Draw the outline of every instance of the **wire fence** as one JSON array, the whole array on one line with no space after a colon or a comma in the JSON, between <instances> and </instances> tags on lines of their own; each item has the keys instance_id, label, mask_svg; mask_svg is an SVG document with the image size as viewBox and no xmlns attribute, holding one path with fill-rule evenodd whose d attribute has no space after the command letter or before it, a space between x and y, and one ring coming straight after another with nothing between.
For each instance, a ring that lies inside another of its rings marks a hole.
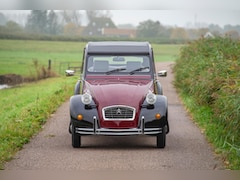
<instances>
[{"instance_id":1,"label":"wire fence","mask_svg":"<svg viewBox=\"0 0 240 180\"><path fill-rule=\"evenodd\" d=\"M80 74L81 72L81 68L79 60L78 62L59 62L58 69L58 74L61 75L65 75L65 71L68 70L73 70L74 72L74 74ZM56 70L56 67L55 68Z\"/></svg>"}]
</instances>

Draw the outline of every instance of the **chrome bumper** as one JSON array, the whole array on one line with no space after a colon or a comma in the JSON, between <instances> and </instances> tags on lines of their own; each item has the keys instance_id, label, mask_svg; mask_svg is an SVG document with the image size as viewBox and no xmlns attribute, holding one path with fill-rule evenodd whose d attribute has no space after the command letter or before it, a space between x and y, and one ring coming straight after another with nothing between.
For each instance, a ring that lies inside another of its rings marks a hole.
<instances>
[{"instance_id":1,"label":"chrome bumper","mask_svg":"<svg viewBox=\"0 0 240 180\"><path fill-rule=\"evenodd\" d=\"M78 126L75 130L75 134L76 133L83 135L107 135L112 136L117 135L115 136L130 135L142 135L140 134L149 135L153 135L162 133L162 128L145 128L144 125L144 117L141 118L141 121L140 128L121 129L112 129L102 128L98 128L97 118L95 117L93 117L94 121L94 125L93 128L78 128Z\"/></svg>"}]
</instances>

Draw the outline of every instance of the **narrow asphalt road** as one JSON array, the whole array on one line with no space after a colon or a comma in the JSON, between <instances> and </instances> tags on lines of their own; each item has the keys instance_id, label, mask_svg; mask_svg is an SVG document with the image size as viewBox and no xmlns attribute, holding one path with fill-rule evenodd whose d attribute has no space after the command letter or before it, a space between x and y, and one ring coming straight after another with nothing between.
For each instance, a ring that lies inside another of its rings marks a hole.
<instances>
[{"instance_id":1,"label":"narrow asphalt road","mask_svg":"<svg viewBox=\"0 0 240 180\"><path fill-rule=\"evenodd\" d=\"M156 149L156 138L151 136L112 137L106 136L88 136L82 137L82 143L83 147L79 149L72 148L71 143L71 136L68 132L69 114L69 102L65 102L48 121L44 126L42 131L31 140L30 143L26 144L23 149L16 154L13 160L5 164L5 169L10 170L99 170L179 170L204 170L223 169L223 164L214 153L211 147L207 142L201 131L190 119L180 101L178 97L175 89L172 84L173 78L171 67L173 63L157 63L157 70L167 69L168 73L168 77L160 79L163 87L164 94L168 97L169 109L169 114L170 132L167 136L167 140L165 149Z\"/></svg>"}]
</instances>

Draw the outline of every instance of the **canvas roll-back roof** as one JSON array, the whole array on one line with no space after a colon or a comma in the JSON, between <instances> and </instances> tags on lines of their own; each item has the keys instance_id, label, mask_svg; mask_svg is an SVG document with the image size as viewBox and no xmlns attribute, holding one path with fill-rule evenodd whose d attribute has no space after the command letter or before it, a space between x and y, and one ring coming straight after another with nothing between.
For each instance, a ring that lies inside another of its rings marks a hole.
<instances>
[{"instance_id":1,"label":"canvas roll-back roof","mask_svg":"<svg viewBox=\"0 0 240 180\"><path fill-rule=\"evenodd\" d=\"M147 42L143 42L125 41L105 41L101 42L90 42L86 45L87 53L91 54L94 53L101 53L105 54L112 53L122 53L141 54L150 54L151 52L151 47L149 43Z\"/></svg>"}]
</instances>

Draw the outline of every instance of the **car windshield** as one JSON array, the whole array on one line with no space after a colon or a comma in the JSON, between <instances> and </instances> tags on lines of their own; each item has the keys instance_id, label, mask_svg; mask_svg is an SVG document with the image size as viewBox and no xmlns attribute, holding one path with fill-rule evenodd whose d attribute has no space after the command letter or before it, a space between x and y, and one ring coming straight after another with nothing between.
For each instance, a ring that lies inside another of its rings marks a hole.
<instances>
[{"instance_id":1,"label":"car windshield","mask_svg":"<svg viewBox=\"0 0 240 180\"><path fill-rule=\"evenodd\" d=\"M87 72L92 73L97 73L109 75L112 74L132 74L130 75L136 74L140 74L149 73L150 71L150 60L148 56L135 56L131 55L121 56L103 56L97 55L99 56L89 56L87 59Z\"/></svg>"}]
</instances>

